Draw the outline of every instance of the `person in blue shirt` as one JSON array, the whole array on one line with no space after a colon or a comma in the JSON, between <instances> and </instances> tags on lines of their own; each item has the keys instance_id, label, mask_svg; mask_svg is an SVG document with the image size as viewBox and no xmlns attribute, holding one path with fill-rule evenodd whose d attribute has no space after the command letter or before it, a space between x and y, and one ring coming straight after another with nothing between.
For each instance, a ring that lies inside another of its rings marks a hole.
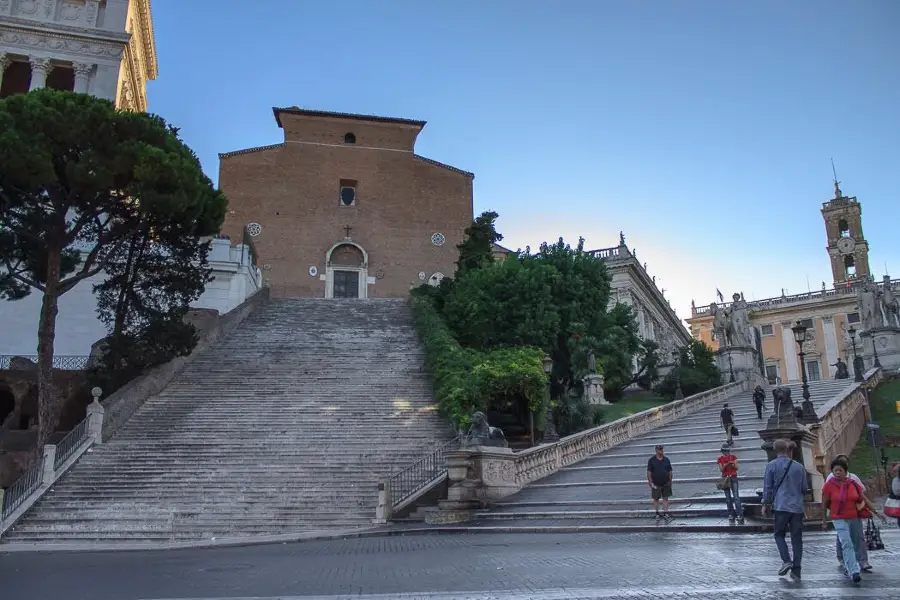
<instances>
[{"instance_id":1,"label":"person in blue shirt","mask_svg":"<svg viewBox=\"0 0 900 600\"><path fill-rule=\"evenodd\" d=\"M773 442L777 457L768 463L765 473L763 495L763 515L774 514L774 537L782 562L778 575L782 576L790 572L792 578L800 579L803 548L802 536L805 498L808 492L808 483L806 470L801 463L792 460L791 456L796 445L791 441L784 439L778 439ZM787 548L786 535L790 531L792 552Z\"/></svg>"}]
</instances>

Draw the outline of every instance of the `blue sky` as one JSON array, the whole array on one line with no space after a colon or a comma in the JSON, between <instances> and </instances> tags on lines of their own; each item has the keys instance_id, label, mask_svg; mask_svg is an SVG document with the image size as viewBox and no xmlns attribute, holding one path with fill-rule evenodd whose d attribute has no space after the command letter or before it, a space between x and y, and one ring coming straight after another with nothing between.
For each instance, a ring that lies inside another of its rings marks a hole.
<instances>
[{"instance_id":1,"label":"blue sky","mask_svg":"<svg viewBox=\"0 0 900 600\"><path fill-rule=\"evenodd\" d=\"M183 138L197 151L209 176L217 178L219 152L282 141L270 109L275 105L427 119L416 152L475 173L475 210L496 209L505 245L515 249L563 236L574 243L581 234L592 248L616 245L620 228L682 317L688 316L691 298L703 305L714 299L715 291L743 291L748 299L805 291L832 282L820 209L832 194L831 157L845 193L860 198L874 274L900 276L900 2L811 0L735 2L694 1L374 0L217 0L153 0L160 76L148 86L151 109L182 128Z\"/></svg>"}]
</instances>

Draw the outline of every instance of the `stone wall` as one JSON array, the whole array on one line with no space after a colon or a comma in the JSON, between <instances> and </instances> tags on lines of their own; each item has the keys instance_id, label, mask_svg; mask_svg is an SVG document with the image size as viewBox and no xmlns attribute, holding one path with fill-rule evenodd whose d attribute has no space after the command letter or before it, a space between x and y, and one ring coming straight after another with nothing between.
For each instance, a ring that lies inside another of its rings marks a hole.
<instances>
[{"instance_id":1,"label":"stone wall","mask_svg":"<svg viewBox=\"0 0 900 600\"><path fill-rule=\"evenodd\" d=\"M206 323L206 329L199 332L200 339L197 346L189 356L177 358L148 372L127 384L101 402L105 410L103 433L104 440L111 438L131 417L149 397L159 394L181 371L183 367L239 326L248 316L269 299L269 288L263 288L227 314L217 316L207 311L201 320ZM201 326L200 321L193 321Z\"/></svg>"}]
</instances>

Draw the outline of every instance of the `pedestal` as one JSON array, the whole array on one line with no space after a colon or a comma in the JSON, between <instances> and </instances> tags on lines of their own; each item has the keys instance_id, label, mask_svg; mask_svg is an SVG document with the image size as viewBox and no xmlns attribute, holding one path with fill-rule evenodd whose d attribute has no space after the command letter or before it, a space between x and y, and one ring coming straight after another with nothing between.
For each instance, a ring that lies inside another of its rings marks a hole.
<instances>
[{"instance_id":1,"label":"pedestal","mask_svg":"<svg viewBox=\"0 0 900 600\"><path fill-rule=\"evenodd\" d=\"M881 366L886 370L900 370L900 328L894 327L880 327L871 329L860 334L860 337L863 341L863 354L865 363L868 368L874 366L875 348Z\"/></svg>"},{"instance_id":2,"label":"pedestal","mask_svg":"<svg viewBox=\"0 0 900 600\"><path fill-rule=\"evenodd\" d=\"M432 524L444 524L465 522L474 519L476 514L485 508L486 504L517 493L522 487L516 483L516 470L515 455L510 448L483 447L475 447L448 453L447 462L449 484L447 498L439 501L437 510L426 513L426 522Z\"/></svg>"},{"instance_id":3,"label":"pedestal","mask_svg":"<svg viewBox=\"0 0 900 600\"><path fill-rule=\"evenodd\" d=\"M722 384L730 382L731 374L733 371L736 382L745 381L751 381L756 379L758 372L758 353L756 349L752 347L740 346L731 346L721 348L716 351L716 363L722 375Z\"/></svg>"},{"instance_id":4,"label":"pedestal","mask_svg":"<svg viewBox=\"0 0 900 600\"><path fill-rule=\"evenodd\" d=\"M584 398L587 403L591 405L607 405L610 403L605 400L603 385L604 381L603 375L598 373L587 374L583 381L584 389Z\"/></svg>"}]
</instances>

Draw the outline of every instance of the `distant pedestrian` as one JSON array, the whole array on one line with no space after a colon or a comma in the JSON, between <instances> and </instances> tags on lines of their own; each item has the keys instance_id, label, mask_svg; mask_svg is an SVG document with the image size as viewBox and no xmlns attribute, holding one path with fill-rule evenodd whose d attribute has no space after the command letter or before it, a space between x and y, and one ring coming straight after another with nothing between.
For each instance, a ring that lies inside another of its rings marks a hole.
<instances>
[{"instance_id":1,"label":"distant pedestrian","mask_svg":"<svg viewBox=\"0 0 900 600\"><path fill-rule=\"evenodd\" d=\"M823 529L827 529L827 519L830 517L843 549L843 562L846 574L856 583L861 581L861 566L857 559L857 540L862 540L862 534L854 530L861 528L860 516L866 508L886 522L885 516L879 513L856 482L848 477L847 463L837 457L831 464L832 478L827 481L822 491L822 502L823 514L822 521Z\"/></svg>"},{"instance_id":2,"label":"distant pedestrian","mask_svg":"<svg viewBox=\"0 0 900 600\"><path fill-rule=\"evenodd\" d=\"M762 412L765 407L765 393L761 386L757 385L753 393L753 399L759 419L763 419L763 412Z\"/></svg>"},{"instance_id":3,"label":"distant pedestrian","mask_svg":"<svg viewBox=\"0 0 900 600\"><path fill-rule=\"evenodd\" d=\"M663 445L657 445L655 455L649 459L647 469L647 478L651 491L652 502L657 523L664 519L668 524L672 519L668 511L669 499L672 495L673 470L669 458L664 455L664 449ZM660 500L662 504L662 515L659 511Z\"/></svg>"},{"instance_id":4,"label":"distant pedestrian","mask_svg":"<svg viewBox=\"0 0 900 600\"><path fill-rule=\"evenodd\" d=\"M764 478L763 501L763 512L765 516L774 511L774 537L782 562L778 572L781 577L789 572L793 578L799 579L801 575L803 544L802 536L804 513L804 501L808 490L806 469L790 457L792 443L785 439L776 439L773 447L778 456L767 464ZM790 531L792 552L787 548L786 535Z\"/></svg>"},{"instance_id":5,"label":"distant pedestrian","mask_svg":"<svg viewBox=\"0 0 900 600\"><path fill-rule=\"evenodd\" d=\"M721 456L716 460L722 476L720 484L721 488L725 495L730 525L737 523L743 526L744 522L743 509L740 494L738 478L738 460L727 445L721 446Z\"/></svg>"},{"instance_id":6,"label":"distant pedestrian","mask_svg":"<svg viewBox=\"0 0 900 600\"><path fill-rule=\"evenodd\" d=\"M857 561L862 571L871 572L872 568L868 560L868 549L864 537L864 532L862 519L857 518L856 522L852 523L850 529L856 554ZM862 493L866 493L866 487L858 476L849 471L849 457L846 455L839 455L835 457L835 462L842 462L846 470L846 477L857 485ZM841 566L845 565L843 554L843 547L839 536L836 540L836 554L838 562ZM826 479L826 483L834 479L835 476L832 470L828 475Z\"/></svg>"},{"instance_id":7,"label":"distant pedestrian","mask_svg":"<svg viewBox=\"0 0 900 600\"><path fill-rule=\"evenodd\" d=\"M730 446L733 445L734 414L726 402L723 409L720 414L721 423L726 433L726 444Z\"/></svg>"}]
</instances>

